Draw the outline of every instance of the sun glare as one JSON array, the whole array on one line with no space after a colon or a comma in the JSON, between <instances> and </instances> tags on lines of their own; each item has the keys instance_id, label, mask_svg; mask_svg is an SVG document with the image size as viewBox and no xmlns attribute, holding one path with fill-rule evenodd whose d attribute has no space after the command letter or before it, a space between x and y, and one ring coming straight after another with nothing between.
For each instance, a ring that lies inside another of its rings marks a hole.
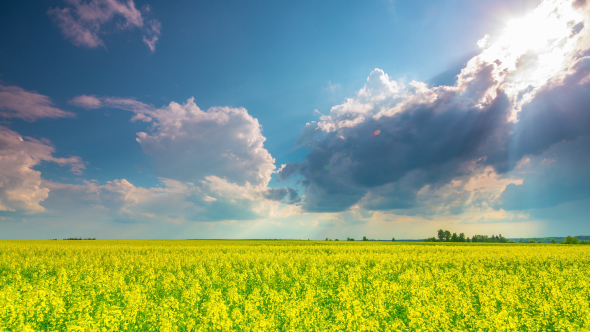
<instances>
[{"instance_id":1,"label":"sun glare","mask_svg":"<svg viewBox=\"0 0 590 332\"><path fill-rule=\"evenodd\" d=\"M545 85L552 78L563 72L570 65L570 61L576 50L579 37L579 31L583 28L584 18L572 5L570 1L545 1L530 14L522 18L509 21L502 33L494 42L489 43L487 37L477 42L479 46L485 45L484 49L479 58L488 63L495 63L496 67L494 71L495 78L502 88L513 100L515 107L514 118L524 103L528 102L534 95L537 89Z\"/></svg>"},{"instance_id":2,"label":"sun glare","mask_svg":"<svg viewBox=\"0 0 590 332\"><path fill-rule=\"evenodd\" d=\"M567 37L569 33L566 22L558 17L553 13L536 12L521 19L514 20L508 23L501 38L501 43L512 48L516 51L525 52L529 51L536 52L542 52L548 47L550 47L552 41L562 38Z\"/></svg>"}]
</instances>

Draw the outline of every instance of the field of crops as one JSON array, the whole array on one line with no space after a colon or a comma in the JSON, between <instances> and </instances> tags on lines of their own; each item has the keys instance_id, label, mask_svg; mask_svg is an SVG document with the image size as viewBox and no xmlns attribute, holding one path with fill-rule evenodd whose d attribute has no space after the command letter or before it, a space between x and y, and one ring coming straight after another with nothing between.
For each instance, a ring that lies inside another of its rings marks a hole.
<instances>
[{"instance_id":1,"label":"field of crops","mask_svg":"<svg viewBox=\"0 0 590 332\"><path fill-rule=\"evenodd\" d=\"M517 244L443 244L375 242L279 241L187 241L0 241L0 331L13 331L325 331L590 331L590 246Z\"/></svg>"}]
</instances>

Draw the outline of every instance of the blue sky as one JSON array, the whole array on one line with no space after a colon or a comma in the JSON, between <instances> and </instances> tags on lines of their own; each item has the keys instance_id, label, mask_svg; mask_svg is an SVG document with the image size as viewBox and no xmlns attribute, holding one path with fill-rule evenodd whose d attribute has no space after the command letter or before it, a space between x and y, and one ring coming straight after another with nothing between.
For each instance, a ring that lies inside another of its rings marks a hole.
<instances>
[{"instance_id":1,"label":"blue sky","mask_svg":"<svg viewBox=\"0 0 590 332\"><path fill-rule=\"evenodd\" d=\"M587 107L586 55L590 46L585 2L527 1L363 1L237 2L73 0L1 4L0 16L0 164L0 238L61 238L73 236L114 238L344 238L348 236L379 238L421 238L433 236L439 227L471 235L499 233L510 237L579 234L589 233L590 183L587 169L590 123Z\"/></svg>"}]
</instances>

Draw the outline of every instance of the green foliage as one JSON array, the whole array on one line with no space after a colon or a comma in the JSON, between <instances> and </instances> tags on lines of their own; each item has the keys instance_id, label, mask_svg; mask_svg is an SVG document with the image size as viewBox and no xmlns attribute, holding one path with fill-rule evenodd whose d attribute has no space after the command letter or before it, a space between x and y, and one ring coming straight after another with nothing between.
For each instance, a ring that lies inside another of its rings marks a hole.
<instances>
[{"instance_id":1,"label":"green foliage","mask_svg":"<svg viewBox=\"0 0 590 332\"><path fill-rule=\"evenodd\" d=\"M472 239L472 242L496 243L508 243L509 241L508 239L504 237L501 234L497 236L495 235L491 235L493 236L489 237L485 235L474 235Z\"/></svg>"},{"instance_id":2,"label":"green foliage","mask_svg":"<svg viewBox=\"0 0 590 332\"><path fill-rule=\"evenodd\" d=\"M96 240L96 238L84 238L86 239L80 238L66 238L62 240Z\"/></svg>"},{"instance_id":3,"label":"green foliage","mask_svg":"<svg viewBox=\"0 0 590 332\"><path fill-rule=\"evenodd\" d=\"M438 241L453 242L466 242L465 234L461 232L458 236L457 233L452 233L452 235L450 231L440 229L438 232ZM426 242L437 242L436 238L432 237L424 240Z\"/></svg>"},{"instance_id":4,"label":"green foliage","mask_svg":"<svg viewBox=\"0 0 590 332\"><path fill-rule=\"evenodd\" d=\"M347 241L355 241L354 238L347 237Z\"/></svg>"},{"instance_id":5,"label":"green foliage","mask_svg":"<svg viewBox=\"0 0 590 332\"><path fill-rule=\"evenodd\" d=\"M365 236L363 236L363 241L368 241L368 238Z\"/></svg>"},{"instance_id":6,"label":"green foliage","mask_svg":"<svg viewBox=\"0 0 590 332\"><path fill-rule=\"evenodd\" d=\"M567 237L544 237L540 238L536 237L537 238L521 238L516 242L524 243L528 243L530 239L534 240L538 243L564 243L566 238ZM578 236L574 236L579 240L578 244L580 244L582 240L583 241L590 241L590 236L586 235L576 235Z\"/></svg>"},{"instance_id":7,"label":"green foliage","mask_svg":"<svg viewBox=\"0 0 590 332\"><path fill-rule=\"evenodd\" d=\"M393 242L395 242L395 238L393 236L392 241Z\"/></svg>"},{"instance_id":8,"label":"green foliage","mask_svg":"<svg viewBox=\"0 0 590 332\"><path fill-rule=\"evenodd\" d=\"M445 241L450 241L451 239L451 235L450 231L446 230L445 229L444 236Z\"/></svg>"},{"instance_id":9,"label":"green foliage","mask_svg":"<svg viewBox=\"0 0 590 332\"><path fill-rule=\"evenodd\" d=\"M567 244L578 244L578 239L575 237L570 236L568 235L565 240L564 243Z\"/></svg>"}]
</instances>

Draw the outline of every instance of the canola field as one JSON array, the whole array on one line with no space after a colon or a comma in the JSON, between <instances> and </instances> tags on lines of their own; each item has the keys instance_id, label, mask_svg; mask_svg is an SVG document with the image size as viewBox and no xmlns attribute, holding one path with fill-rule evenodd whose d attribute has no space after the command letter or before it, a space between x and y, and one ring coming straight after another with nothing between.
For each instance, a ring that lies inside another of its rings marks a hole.
<instances>
[{"instance_id":1,"label":"canola field","mask_svg":"<svg viewBox=\"0 0 590 332\"><path fill-rule=\"evenodd\" d=\"M372 242L280 241L98 241L0 241L0 331L586 331L590 330L590 246L517 244L447 244Z\"/></svg>"}]
</instances>

